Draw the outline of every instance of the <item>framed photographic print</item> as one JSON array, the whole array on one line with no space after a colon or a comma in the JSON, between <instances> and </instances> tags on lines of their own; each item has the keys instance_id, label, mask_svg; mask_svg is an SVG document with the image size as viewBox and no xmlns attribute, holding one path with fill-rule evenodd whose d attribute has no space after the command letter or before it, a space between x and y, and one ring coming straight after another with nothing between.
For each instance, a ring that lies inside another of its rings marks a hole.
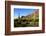
<instances>
[{"instance_id":1,"label":"framed photographic print","mask_svg":"<svg viewBox=\"0 0 46 36\"><path fill-rule=\"evenodd\" d=\"M44 33L45 31L45 10L44 3L32 2L24 2L12 1L5 1L5 34L8 35L12 35L23 34L27 34L40 33Z\"/></svg>"}]
</instances>

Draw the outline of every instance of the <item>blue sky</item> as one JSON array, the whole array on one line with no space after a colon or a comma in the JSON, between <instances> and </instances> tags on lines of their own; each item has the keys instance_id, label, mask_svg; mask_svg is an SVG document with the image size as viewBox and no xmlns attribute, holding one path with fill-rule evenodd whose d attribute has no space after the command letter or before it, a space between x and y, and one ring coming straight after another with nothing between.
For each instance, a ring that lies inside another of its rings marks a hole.
<instances>
[{"instance_id":1,"label":"blue sky","mask_svg":"<svg viewBox=\"0 0 46 36\"><path fill-rule=\"evenodd\" d=\"M30 9L18 8L14 8L14 16L18 16L20 12L20 16L25 16L29 14L33 13L33 11L37 10L35 9Z\"/></svg>"}]
</instances>

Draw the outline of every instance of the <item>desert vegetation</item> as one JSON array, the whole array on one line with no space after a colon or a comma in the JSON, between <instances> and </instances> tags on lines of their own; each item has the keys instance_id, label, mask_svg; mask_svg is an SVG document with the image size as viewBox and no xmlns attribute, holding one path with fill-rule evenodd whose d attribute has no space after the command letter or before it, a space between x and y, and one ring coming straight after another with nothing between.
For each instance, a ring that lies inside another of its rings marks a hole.
<instances>
[{"instance_id":1,"label":"desert vegetation","mask_svg":"<svg viewBox=\"0 0 46 36\"><path fill-rule=\"evenodd\" d=\"M26 16L23 16L17 18L19 19L14 19L14 27L38 27L39 25L39 13L37 12L30 14Z\"/></svg>"}]
</instances>

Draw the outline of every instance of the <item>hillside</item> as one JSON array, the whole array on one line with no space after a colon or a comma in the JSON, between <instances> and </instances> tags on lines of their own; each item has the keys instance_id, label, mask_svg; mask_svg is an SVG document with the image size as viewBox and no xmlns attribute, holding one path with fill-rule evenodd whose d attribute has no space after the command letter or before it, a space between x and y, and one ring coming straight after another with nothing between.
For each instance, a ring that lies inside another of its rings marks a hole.
<instances>
[{"instance_id":1,"label":"hillside","mask_svg":"<svg viewBox=\"0 0 46 36\"><path fill-rule=\"evenodd\" d=\"M23 16L22 19L29 19L27 20L34 19L38 19L39 15L39 11L37 10L35 11L31 14L26 15L28 16Z\"/></svg>"}]
</instances>

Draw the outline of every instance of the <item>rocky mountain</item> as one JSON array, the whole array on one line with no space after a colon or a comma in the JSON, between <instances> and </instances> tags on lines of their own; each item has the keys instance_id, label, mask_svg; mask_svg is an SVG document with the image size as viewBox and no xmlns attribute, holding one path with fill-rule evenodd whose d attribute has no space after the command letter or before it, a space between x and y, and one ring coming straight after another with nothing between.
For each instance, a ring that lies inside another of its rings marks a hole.
<instances>
[{"instance_id":1,"label":"rocky mountain","mask_svg":"<svg viewBox=\"0 0 46 36\"><path fill-rule=\"evenodd\" d=\"M34 19L38 19L39 15L39 10L35 10L32 14L29 14L26 16L21 17L24 19L29 19L27 20Z\"/></svg>"}]
</instances>

